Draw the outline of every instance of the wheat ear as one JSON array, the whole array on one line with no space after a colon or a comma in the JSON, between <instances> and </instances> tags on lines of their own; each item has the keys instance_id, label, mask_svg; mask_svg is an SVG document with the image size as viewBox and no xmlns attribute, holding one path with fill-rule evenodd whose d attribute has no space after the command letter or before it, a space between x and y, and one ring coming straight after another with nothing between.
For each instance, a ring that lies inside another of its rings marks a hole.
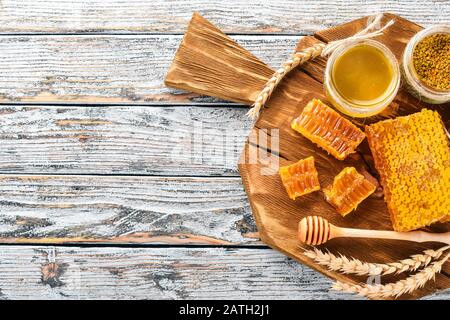
<instances>
[{"instance_id":1,"label":"wheat ear","mask_svg":"<svg viewBox=\"0 0 450 320\"><path fill-rule=\"evenodd\" d=\"M312 250L307 250L303 253L321 265L327 266L330 270L341 272L345 274L368 275L386 275L395 273L397 274L405 272L413 272L421 268L428 266L432 261L440 258L444 252L450 248L450 246L445 246L437 250L426 250L421 254L412 255L410 258L391 263L384 264L376 263L368 263L352 258L348 258L342 255L336 256L329 252L324 252L316 248Z\"/></svg>"},{"instance_id":2,"label":"wheat ear","mask_svg":"<svg viewBox=\"0 0 450 320\"><path fill-rule=\"evenodd\" d=\"M373 299L383 299L393 297L397 298L404 294L410 293L422 287L430 280L435 278L436 274L440 273L443 265L448 259L450 257L450 253L447 253L443 258L432 263L427 267L405 279L395 282L382 285L380 284L376 285L362 284L350 284L338 281L333 284L332 289L340 291L350 292Z\"/></svg>"},{"instance_id":3,"label":"wheat ear","mask_svg":"<svg viewBox=\"0 0 450 320\"><path fill-rule=\"evenodd\" d=\"M298 66L302 64L311 59L313 59L321 54L325 46L325 43L319 43L300 51L296 52L292 55L290 59L283 63L283 64L272 76L266 83L262 91L258 94L252 107L247 114L250 118L255 119L258 115L261 109L265 104L268 99L271 95L273 91L284 77L291 71Z\"/></svg>"}]
</instances>

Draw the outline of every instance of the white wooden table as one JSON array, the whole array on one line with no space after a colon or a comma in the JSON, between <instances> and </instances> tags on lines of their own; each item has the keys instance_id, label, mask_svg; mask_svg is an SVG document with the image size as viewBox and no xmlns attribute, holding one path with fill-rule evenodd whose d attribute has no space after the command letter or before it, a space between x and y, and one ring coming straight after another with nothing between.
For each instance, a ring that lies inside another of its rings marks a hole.
<instances>
[{"instance_id":1,"label":"white wooden table","mask_svg":"<svg viewBox=\"0 0 450 320\"><path fill-rule=\"evenodd\" d=\"M163 87L163 79L193 11L198 11L271 66L278 67L293 49L300 36L353 19L381 11L396 13L425 26L436 23L450 24L450 5L448 1L371 1L317 0L289 1L95 0L1 0L0 6L0 207L0 299L129 298L145 299L162 298L338 299L355 297L329 291L330 280L264 246L259 240L236 164L244 140L251 126L245 115L246 107ZM426 298L450 299L450 290Z\"/></svg>"}]
</instances>

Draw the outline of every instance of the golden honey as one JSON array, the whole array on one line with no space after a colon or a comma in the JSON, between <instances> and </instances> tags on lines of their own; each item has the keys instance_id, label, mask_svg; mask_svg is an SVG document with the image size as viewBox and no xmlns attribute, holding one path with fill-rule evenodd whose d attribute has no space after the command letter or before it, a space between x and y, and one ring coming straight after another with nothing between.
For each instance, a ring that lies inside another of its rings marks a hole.
<instances>
[{"instance_id":1,"label":"golden honey","mask_svg":"<svg viewBox=\"0 0 450 320\"><path fill-rule=\"evenodd\" d=\"M392 52L384 45L376 41L370 40L364 40L340 47L334 51L328 60L325 72L324 85L327 96L331 103L340 111L352 117L368 117L381 112L392 102L398 90L400 83L400 73L398 63Z\"/></svg>"},{"instance_id":2,"label":"golden honey","mask_svg":"<svg viewBox=\"0 0 450 320\"><path fill-rule=\"evenodd\" d=\"M362 44L353 47L342 54L335 62L332 73L333 81L339 94L345 99L362 107L372 104L384 96L393 78L393 71L385 55L378 49L372 46Z\"/></svg>"}]
</instances>

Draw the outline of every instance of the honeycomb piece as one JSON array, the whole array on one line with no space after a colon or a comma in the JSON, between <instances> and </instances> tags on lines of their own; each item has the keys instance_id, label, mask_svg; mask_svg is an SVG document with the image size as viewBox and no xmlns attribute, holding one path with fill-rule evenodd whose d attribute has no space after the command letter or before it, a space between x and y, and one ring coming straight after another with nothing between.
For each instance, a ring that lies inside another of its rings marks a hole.
<instances>
[{"instance_id":1,"label":"honeycomb piece","mask_svg":"<svg viewBox=\"0 0 450 320\"><path fill-rule=\"evenodd\" d=\"M375 165L380 175L386 201L391 217L393 228L397 231L410 231L426 226L438 221L446 221L450 219L450 150L444 126L438 113L424 108L422 111L411 115L379 122L366 127L366 134L374 157Z\"/></svg>"},{"instance_id":2,"label":"honeycomb piece","mask_svg":"<svg viewBox=\"0 0 450 320\"><path fill-rule=\"evenodd\" d=\"M299 117L293 120L291 124L292 129L298 132L340 160L345 159L349 154L354 153L356 148L365 137L364 133L358 128L331 108L324 104L318 99L312 99L303 110Z\"/></svg>"},{"instance_id":3,"label":"honeycomb piece","mask_svg":"<svg viewBox=\"0 0 450 320\"><path fill-rule=\"evenodd\" d=\"M323 189L324 194L327 201L336 208L337 211L344 217L352 211L366 198L376 190L376 186L374 185L362 175L358 173L354 167L346 167L335 177L332 185L330 185Z\"/></svg>"},{"instance_id":4,"label":"honeycomb piece","mask_svg":"<svg viewBox=\"0 0 450 320\"><path fill-rule=\"evenodd\" d=\"M280 167L279 172L282 181L290 198L294 200L298 197L321 189L319 183L317 170L316 170L313 155L288 166Z\"/></svg>"}]
</instances>

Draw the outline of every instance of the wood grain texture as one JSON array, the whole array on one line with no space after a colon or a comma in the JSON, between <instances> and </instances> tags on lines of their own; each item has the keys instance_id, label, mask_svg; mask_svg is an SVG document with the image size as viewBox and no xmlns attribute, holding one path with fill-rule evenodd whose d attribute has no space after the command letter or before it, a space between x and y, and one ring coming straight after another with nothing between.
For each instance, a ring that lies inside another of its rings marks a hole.
<instances>
[{"instance_id":1,"label":"wood grain texture","mask_svg":"<svg viewBox=\"0 0 450 320\"><path fill-rule=\"evenodd\" d=\"M223 245L253 243L258 238L246 197L239 178L186 178L95 176L30 176L0 175L0 243L66 243L71 242L132 243L200 244Z\"/></svg>"},{"instance_id":2,"label":"wood grain texture","mask_svg":"<svg viewBox=\"0 0 450 320\"><path fill-rule=\"evenodd\" d=\"M447 23L450 15L450 7L447 1L433 0L424 1L416 0L377 0L373 1L355 0L351 1L339 0L283 0L279 1L269 0L260 1L254 0L232 0L228 1L208 0L126 0L20 0L2 0L0 14L1 33L34 33L38 32L57 33L92 32L107 32L124 33L129 32L174 33L183 33L193 11L198 11L209 20L215 21L220 28L226 32L239 33L271 33L302 34L309 33L367 15L382 11L392 12L423 25L439 23Z\"/></svg>"},{"instance_id":3,"label":"wood grain texture","mask_svg":"<svg viewBox=\"0 0 450 320\"><path fill-rule=\"evenodd\" d=\"M270 291L270 299L360 299L356 296L329 291L331 281L323 277L309 268L301 265L275 251L264 249L204 248L100 248L21 246L7 246L0 250L0 299L220 299L267 299ZM426 299L450 299L450 290L437 295L431 295Z\"/></svg>"},{"instance_id":4,"label":"wood grain texture","mask_svg":"<svg viewBox=\"0 0 450 320\"><path fill-rule=\"evenodd\" d=\"M189 249L171 248L116 248L44 247L36 246L22 247L3 247L0 253L0 299L267 299L267 292L271 293L271 299L358 299L358 297L329 291L330 281L307 267L301 265L272 250L256 249L193 248ZM441 294L427 297L427 299L448 299L450 295L448 291Z\"/></svg>"},{"instance_id":5,"label":"wood grain texture","mask_svg":"<svg viewBox=\"0 0 450 320\"><path fill-rule=\"evenodd\" d=\"M310 269L299 264L274 251L265 249L181 248L88 248L74 247L8 246L1 249L0 257L0 299L267 299L269 291L271 299L336 299L341 298L356 299L356 297L329 291L330 281Z\"/></svg>"},{"instance_id":6,"label":"wood grain texture","mask_svg":"<svg viewBox=\"0 0 450 320\"><path fill-rule=\"evenodd\" d=\"M164 84L163 80L182 38L176 35L121 35L81 36L77 35L55 36L1 36L0 41L0 102L5 103L12 102L94 104L137 104L141 105L156 104L197 104L217 102L217 99L205 98L197 94L167 88ZM238 43L253 53L260 59L276 66L282 63L292 51L298 38L297 36L239 36L232 36Z\"/></svg>"},{"instance_id":7,"label":"wood grain texture","mask_svg":"<svg viewBox=\"0 0 450 320\"><path fill-rule=\"evenodd\" d=\"M0 173L41 173L80 174L159 175L196 176L238 176L237 161L252 123L245 115L246 108L219 106L204 107L194 106L165 107L116 106L109 107L93 106L70 107L58 106L24 106L2 105L0 111Z\"/></svg>"},{"instance_id":8,"label":"wood grain texture","mask_svg":"<svg viewBox=\"0 0 450 320\"><path fill-rule=\"evenodd\" d=\"M352 299L356 296L327 292L331 281L273 251L260 249L106 248L4 246L0 248L0 299L129 298L172 298ZM247 203L233 192L231 207L228 201L209 202L208 197L229 197L222 187L223 179L214 178L200 185L173 178L152 178L124 177L72 177L50 176L45 183L28 176L16 181L9 176L3 190L7 195L0 200L0 228L7 241L44 241L47 234L55 235L48 242L81 241L110 241L110 245L133 242L148 243L225 245L229 243L254 244L255 230ZM449 5L444 1L326 1L322 0L249 2L245 1L224 1L70 0L2 0L0 4L0 34L67 33L183 33L193 11L198 10L229 33L288 34L310 33L363 15L385 10L400 14L420 24L449 23ZM56 107L16 108L5 106L0 112L2 143L11 153L1 148L1 172L73 173L144 174L170 174L165 165L175 174L185 175L194 170L200 175L235 175L235 167L224 166L218 157L201 156L202 163L179 168L167 152L174 141L164 121L173 119L184 133L188 134L187 125L174 115L179 113L196 123L205 122L202 116L187 109L149 110L138 107L136 114L130 109L116 107L96 110ZM51 102L74 103L176 104L207 104L224 102L194 94L164 88L162 80L181 40L181 36L151 35L141 36L22 36L0 37L0 75L2 102ZM263 37L231 36L272 67L278 67L293 49L299 37ZM248 123L237 115L244 110L237 109L236 120L224 123L232 129ZM171 209L173 198L178 199L169 216L157 222L158 215ZM450 299L449 290L425 298ZM149 118L158 137L149 137L145 128L149 125ZM202 109L206 117L227 117L216 110L213 115ZM167 197L167 190L172 190L176 197ZM113 124L103 123L103 118L114 120ZM140 143L146 148L137 154ZM243 188L237 183L228 189ZM9 113L7 125L1 121ZM54 132L43 132L48 125ZM151 233L132 231L150 229ZM213 142L207 146L221 148ZM98 127L109 128L100 133ZM132 193L142 191L144 185L144 195ZM223 109L228 114L233 107ZM161 163L156 157L159 150ZM168 139L167 146L160 143Z\"/></svg>"},{"instance_id":9,"label":"wood grain texture","mask_svg":"<svg viewBox=\"0 0 450 320\"><path fill-rule=\"evenodd\" d=\"M253 133L276 133L279 137L279 146L264 145L259 141L255 143L253 139L249 139L243 154L239 167L261 238L265 243L337 280L354 283L362 280L358 277L336 273L314 263L304 256L297 237L297 225L301 218L314 214L321 215L335 225L355 228L388 230L392 228L387 209L380 190L364 201L353 214L344 219L323 199L323 195L318 192L306 195L297 201L289 200L278 175L278 164L283 166L314 155L321 186L327 186L344 167L353 166L376 182L377 173L369 161L371 154L365 143L360 146L357 153L343 161L336 160L304 137L291 129L289 124L312 98L320 98L327 102L321 81L298 68L287 75L274 92L257 121ZM348 245L348 239L337 239L323 245L327 249L366 261L380 260L386 262L403 259L412 254L421 252L427 248L438 248L437 244L419 244L373 239L352 239L352 246ZM384 19L396 19L395 24L378 39L384 43L399 57L409 38L421 28L417 25L397 16L387 15ZM413 113L425 107L438 109L445 121L450 114L445 107L428 106L418 101L411 104L404 87L384 117ZM331 41L353 34L363 27L366 19L356 21L319 32L315 35L316 41ZM401 298L415 298L450 287L448 272L450 264L444 266L444 272L436 277L436 282L429 282L425 288ZM180 82L187 81L193 91L197 85L206 82L197 78L197 71L194 67L190 67L187 73L191 74L190 79L181 77ZM177 63L186 67L195 65L205 53L192 55L187 61L183 55L177 54ZM245 83L254 77L249 62L241 75L241 82ZM266 158L259 159L260 152L270 152L277 161L267 164ZM218 82L211 94L221 97L221 90L229 91ZM384 277L383 282L397 281L399 276ZM309 45L312 41L311 37L302 38L302 45ZM229 68L226 66L205 65L203 69L214 68ZM324 73L319 64L315 66L319 73ZM205 30L213 36L217 30ZM203 50L210 53L209 47L205 44ZM255 85L253 91L257 93L261 89ZM245 97L248 92L252 92L252 87L248 86ZM443 225L444 230L448 229L449 225ZM269 173L270 164L274 167Z\"/></svg>"},{"instance_id":10,"label":"wood grain texture","mask_svg":"<svg viewBox=\"0 0 450 320\"><path fill-rule=\"evenodd\" d=\"M199 14L195 12L166 76L165 82L167 86L191 91L240 103L252 104L256 97L254 88L262 88L274 71L248 51L241 47L233 40Z\"/></svg>"}]
</instances>

